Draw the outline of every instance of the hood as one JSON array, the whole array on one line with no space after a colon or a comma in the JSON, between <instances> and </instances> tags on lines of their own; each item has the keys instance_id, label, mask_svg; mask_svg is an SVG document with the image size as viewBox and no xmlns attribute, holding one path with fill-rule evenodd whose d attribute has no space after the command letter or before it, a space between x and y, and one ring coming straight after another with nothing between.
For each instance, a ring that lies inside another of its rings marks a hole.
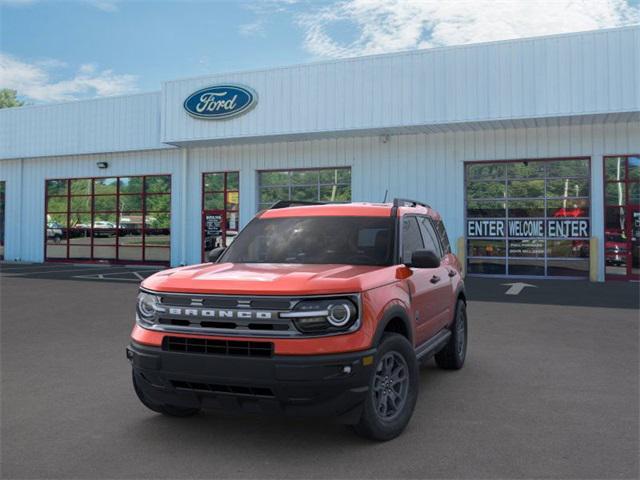
<instances>
[{"instance_id":1,"label":"hood","mask_svg":"<svg viewBox=\"0 0 640 480\"><path fill-rule=\"evenodd\" d=\"M153 291L208 294L284 295L303 295L343 293L356 293L380 286L395 280L395 266L385 267L373 266L286 264L244 264L222 263L220 264L203 264L162 271L150 276L142 282L142 287Z\"/></svg>"}]
</instances>

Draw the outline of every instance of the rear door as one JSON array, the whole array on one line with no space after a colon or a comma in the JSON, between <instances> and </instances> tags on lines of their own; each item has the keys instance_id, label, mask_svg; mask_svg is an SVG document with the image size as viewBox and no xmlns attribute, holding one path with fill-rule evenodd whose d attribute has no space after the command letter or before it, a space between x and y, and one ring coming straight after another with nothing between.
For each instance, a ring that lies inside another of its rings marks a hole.
<instances>
[{"instance_id":1,"label":"rear door","mask_svg":"<svg viewBox=\"0 0 640 480\"><path fill-rule=\"evenodd\" d=\"M433 336L439 329L438 325L441 317L438 297L441 288L438 284L446 280L441 275L440 269L433 269L411 268L412 274L405 280L411 297L411 313L416 329L416 345L420 345ZM402 264L410 263L413 251L424 249L425 245L418 221L418 217L411 215L403 216L402 223L401 242Z\"/></svg>"}]
</instances>

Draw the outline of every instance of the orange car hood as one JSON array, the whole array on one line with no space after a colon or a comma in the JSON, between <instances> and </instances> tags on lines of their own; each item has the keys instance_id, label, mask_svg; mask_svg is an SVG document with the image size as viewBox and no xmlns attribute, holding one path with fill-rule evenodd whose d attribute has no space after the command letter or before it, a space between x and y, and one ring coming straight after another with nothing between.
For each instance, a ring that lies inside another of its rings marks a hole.
<instances>
[{"instance_id":1,"label":"orange car hood","mask_svg":"<svg viewBox=\"0 0 640 480\"><path fill-rule=\"evenodd\" d=\"M143 281L142 287L153 291L210 294L282 295L298 295L348 293L362 292L394 281L396 267L333 265L268 264L242 264L222 263L220 264L203 264L162 271L151 276Z\"/></svg>"}]
</instances>

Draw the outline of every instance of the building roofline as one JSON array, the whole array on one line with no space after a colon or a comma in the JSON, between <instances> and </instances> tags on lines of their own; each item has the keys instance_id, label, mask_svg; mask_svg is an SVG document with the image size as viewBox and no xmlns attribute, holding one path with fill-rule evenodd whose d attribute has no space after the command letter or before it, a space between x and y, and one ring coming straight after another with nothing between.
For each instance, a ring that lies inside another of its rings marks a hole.
<instances>
[{"instance_id":1,"label":"building roofline","mask_svg":"<svg viewBox=\"0 0 640 480\"><path fill-rule=\"evenodd\" d=\"M51 107L73 104L85 103L97 101L104 101L116 99L127 98L157 94L161 94L161 90L154 90L156 91L139 92L108 96L88 98L72 100L66 100L39 104L25 105L18 107L13 107L2 109L0 109L0 114L4 112L28 109Z\"/></svg>"},{"instance_id":2,"label":"building roofline","mask_svg":"<svg viewBox=\"0 0 640 480\"><path fill-rule=\"evenodd\" d=\"M640 24L574 32L569 32L528 37L515 38L474 43L405 50L375 54L345 57L279 66L251 69L224 71L190 77L183 77L161 82L162 85L192 80L205 79L222 75L234 75L269 72L292 69L352 62L368 59L375 59L396 56L408 56L450 50L477 48L494 45L513 43L525 43L533 41L589 35L619 31L640 29Z\"/></svg>"},{"instance_id":3,"label":"building roofline","mask_svg":"<svg viewBox=\"0 0 640 480\"><path fill-rule=\"evenodd\" d=\"M620 27L545 35L465 44L406 50L384 53L359 56L346 57L280 66L212 73L191 77L185 77L160 82L162 86L183 81L206 79L223 75L243 75L247 74L279 71L297 68L305 68L317 66L354 62L362 60L384 58L394 56L407 56L461 49L481 48L485 46L515 43L526 43L532 41L600 34L614 31L635 30L640 30L640 24L634 24ZM98 101L104 101L122 98L128 98L162 93L163 89L104 97L97 97L84 99L63 101L0 109L0 113L26 109L42 108Z\"/></svg>"}]
</instances>

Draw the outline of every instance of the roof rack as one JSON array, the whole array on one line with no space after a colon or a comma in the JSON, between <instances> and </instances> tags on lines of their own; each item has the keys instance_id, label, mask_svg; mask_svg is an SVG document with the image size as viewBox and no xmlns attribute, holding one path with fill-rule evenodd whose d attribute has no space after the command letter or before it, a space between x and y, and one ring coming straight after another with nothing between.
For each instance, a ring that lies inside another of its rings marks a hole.
<instances>
[{"instance_id":1,"label":"roof rack","mask_svg":"<svg viewBox=\"0 0 640 480\"><path fill-rule=\"evenodd\" d=\"M397 212L399 207L414 207L421 206L427 208L432 208L431 206L425 203L409 199L398 198L394 198L391 213L392 216L395 217L397 216Z\"/></svg>"},{"instance_id":2,"label":"roof rack","mask_svg":"<svg viewBox=\"0 0 640 480\"><path fill-rule=\"evenodd\" d=\"M432 208L431 206L425 203L414 200L408 199L398 198L394 198L393 202L393 206L394 208L403 207L414 207L421 206L427 208Z\"/></svg>"},{"instance_id":3,"label":"roof rack","mask_svg":"<svg viewBox=\"0 0 640 480\"><path fill-rule=\"evenodd\" d=\"M309 201L284 200L283 200L279 200L268 208L271 209L278 209L292 207L301 206L322 205L326 205L326 202L322 202L318 201L317 202Z\"/></svg>"}]
</instances>

